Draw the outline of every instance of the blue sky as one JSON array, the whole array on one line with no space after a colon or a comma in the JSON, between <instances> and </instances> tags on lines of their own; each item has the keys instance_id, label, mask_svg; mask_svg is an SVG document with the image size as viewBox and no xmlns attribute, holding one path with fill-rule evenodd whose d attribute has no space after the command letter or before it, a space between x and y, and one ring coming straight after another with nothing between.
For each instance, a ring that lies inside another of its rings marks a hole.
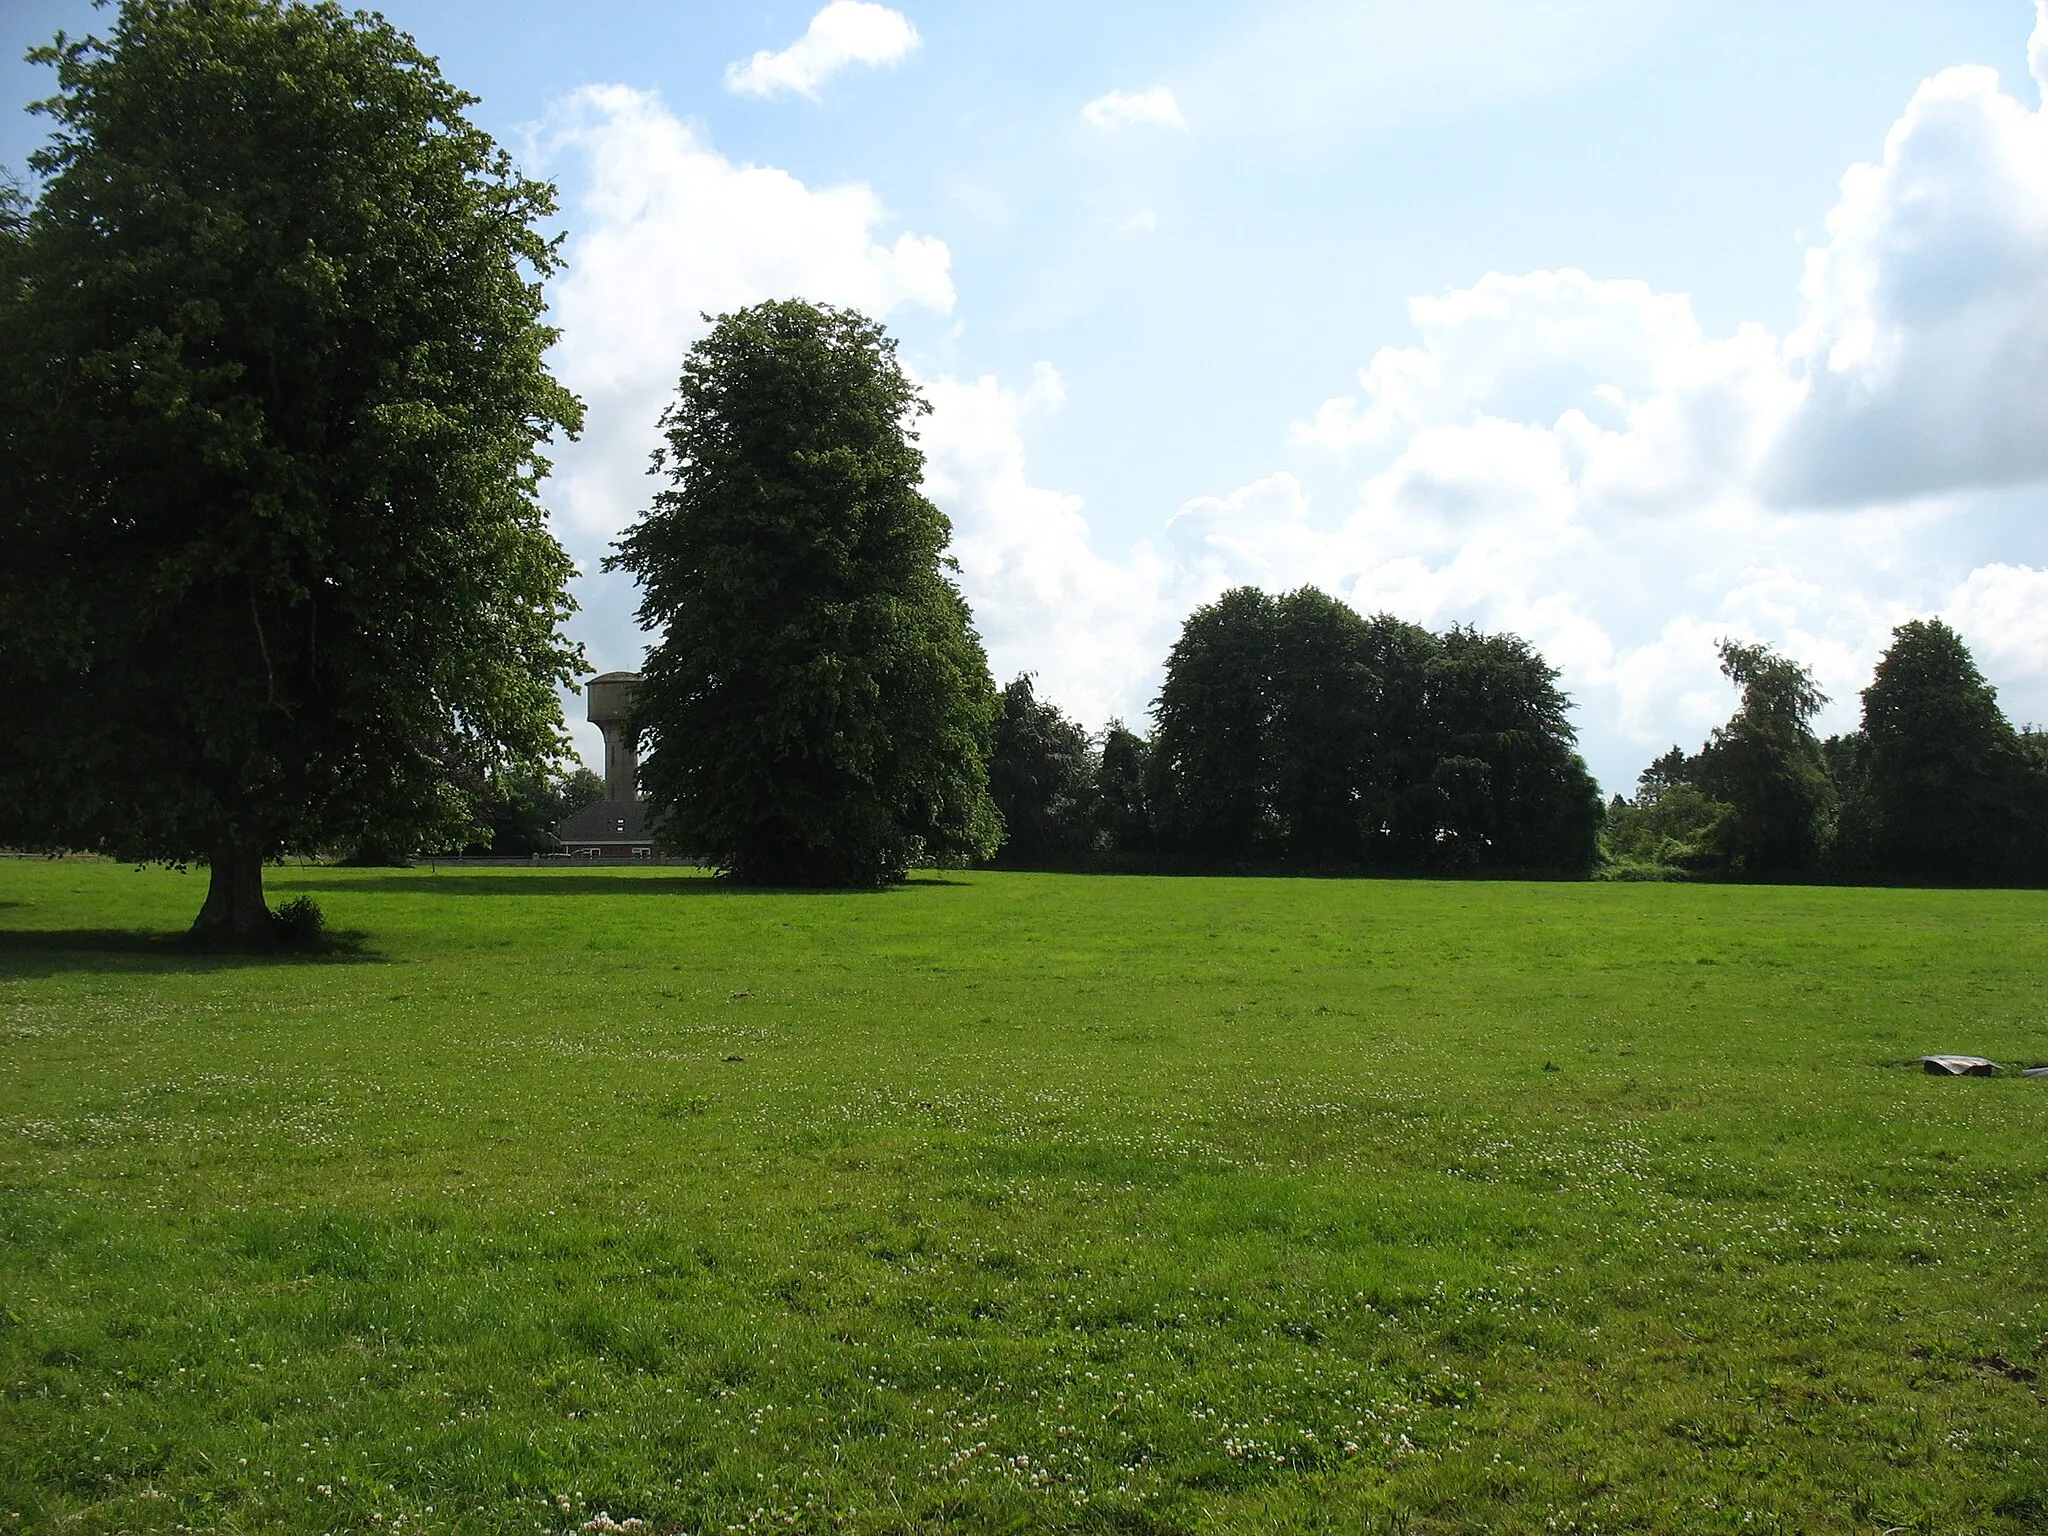
<instances>
[{"instance_id":1,"label":"blue sky","mask_svg":"<svg viewBox=\"0 0 2048 1536\"><path fill-rule=\"evenodd\" d=\"M1323 585L1368 610L1521 631L1562 667L1589 760L1612 789L1673 740L1693 746L1733 703L1713 667L1718 635L1766 639L1816 667L1843 728L1893 623L1937 612L1961 626L2016 717L2048 721L2048 390L2048 136L2028 58L2035 8L2008 0L1763 4L1630 0L1405 4L670 5L397 3L386 10L482 101L476 117L561 190L571 269L556 290L560 369L592 410L547 492L563 537L588 569L642 502L654 420L703 311L790 293L857 304L887 318L937 409L925 426L933 495L954 518L963 580L1001 678L1023 669L1088 723L1143 714L1181 617L1229 584ZM605 668L638 660L630 587L589 576L578 631ZM0 19L5 54L108 18L85 4L15 0ZM0 162L19 168L40 129L14 111L0 127ZM47 73L11 63L0 80L15 105L47 91Z\"/></svg>"}]
</instances>

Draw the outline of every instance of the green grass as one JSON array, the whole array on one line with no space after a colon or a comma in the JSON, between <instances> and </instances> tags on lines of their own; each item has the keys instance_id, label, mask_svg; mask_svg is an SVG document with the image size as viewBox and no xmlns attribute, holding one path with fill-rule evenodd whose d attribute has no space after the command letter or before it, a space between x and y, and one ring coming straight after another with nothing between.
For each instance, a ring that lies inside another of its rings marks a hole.
<instances>
[{"instance_id":1,"label":"green grass","mask_svg":"<svg viewBox=\"0 0 2048 1536\"><path fill-rule=\"evenodd\" d=\"M871 895L743 894L673 871L273 871L273 900L311 891L358 948L320 959L237 960L180 950L203 878L101 864L0 861L0 1531L552 1531L640 1519L653 1531L2044 1531L2048 1518L2048 1081L1932 1079L1898 1064L1933 1049L2048 1060L2048 895L2013 892L958 875Z\"/></svg>"}]
</instances>

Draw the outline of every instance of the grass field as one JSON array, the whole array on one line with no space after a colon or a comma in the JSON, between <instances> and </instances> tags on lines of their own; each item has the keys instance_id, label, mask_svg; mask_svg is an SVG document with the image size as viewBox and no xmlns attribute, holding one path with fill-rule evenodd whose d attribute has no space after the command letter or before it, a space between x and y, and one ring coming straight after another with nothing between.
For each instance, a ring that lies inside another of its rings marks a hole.
<instances>
[{"instance_id":1,"label":"grass field","mask_svg":"<svg viewBox=\"0 0 2048 1536\"><path fill-rule=\"evenodd\" d=\"M1934 1049L2048 1061L2048 896L2043 893L952 875L873 895L744 894L674 871L273 871L273 901L310 890L357 947L316 961L204 958L168 941L198 907L204 878L100 864L0 861L0 1531L599 1531L637 1519L653 1531L2048 1531L2048 1080L1928 1078L1898 1063Z\"/></svg>"}]
</instances>

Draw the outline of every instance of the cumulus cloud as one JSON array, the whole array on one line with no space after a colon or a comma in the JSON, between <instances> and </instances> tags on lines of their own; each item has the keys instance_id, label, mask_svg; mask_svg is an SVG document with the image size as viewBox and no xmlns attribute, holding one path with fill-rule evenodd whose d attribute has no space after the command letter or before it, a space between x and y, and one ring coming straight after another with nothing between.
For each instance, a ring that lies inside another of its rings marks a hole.
<instances>
[{"instance_id":1,"label":"cumulus cloud","mask_svg":"<svg viewBox=\"0 0 2048 1536\"><path fill-rule=\"evenodd\" d=\"M926 491L953 522L960 577L999 680L1034 671L1044 694L1094 725L1118 714L1137 719L1150 697L1150 683L1176 620L1162 563L1150 547L1139 547L1112 561L1093 549L1081 498L1032 484L1026 468L1025 426L1064 404L1064 387L1055 369L1040 363L1030 387L1016 390L987 375L966 381L945 376L922 384L934 411L920 426L921 445L927 456Z\"/></svg>"},{"instance_id":2,"label":"cumulus cloud","mask_svg":"<svg viewBox=\"0 0 2048 1536\"><path fill-rule=\"evenodd\" d=\"M1832 730L1854 727L1858 694L1893 625L1967 594L2011 607L2034 596L2031 585L1969 586L1943 541L1975 505L1966 494L1821 512L1783 509L1772 497L1770 466L1809 405L1792 343L1750 325L1724 337L1705 336L1686 298L1566 270L1487 278L1411 305L1415 344L1382 349L1360 372L1360 393L1330 401L1294 428L1297 443L1370 464L1348 514L1289 537L1289 580L1314 580L1368 611L1382 607L1424 623L1469 622L1522 632L1564 670L1595 767L1609 784L1626 784L1646 754L1677 740L1691 746L1729 712L1732 693L1716 672L1716 639L1766 640L1811 665L1836 702L1823 719ZM2000 653L2001 667L2048 682L2048 651Z\"/></svg>"},{"instance_id":3,"label":"cumulus cloud","mask_svg":"<svg viewBox=\"0 0 2048 1536\"><path fill-rule=\"evenodd\" d=\"M1799 324L1782 340L1752 326L1722 338L1704 338L1687 299L1631 281L1599 281L1575 271L1486 276L1469 288L1413 301L1409 312L1420 344L1383 349L1360 374L1361 394L1330 400L1294 430L1299 443L1343 452L1384 445L1430 425L1490 414L1551 425L1572 440L1588 495L1653 510L1738 491L1786 508L1873 505L2048 478L2048 331L2048 116L2003 92L1992 69L1948 69L1922 84L1886 137L1882 159L1847 171L1822 244L1807 253ZM2029 51L2037 73L2048 56L2048 11L2043 12Z\"/></svg>"},{"instance_id":4,"label":"cumulus cloud","mask_svg":"<svg viewBox=\"0 0 2048 1536\"><path fill-rule=\"evenodd\" d=\"M1409 305L1414 339L1373 355L1352 394L1327 401L1294 425L1294 443L1367 470L1348 511L1334 524L1308 516L1253 541L1237 568L1250 579L1281 550L1286 580L1315 579L1367 609L1382 606L1429 623L1460 619L1521 630L1564 666L1597 767L1615 783L1630 756L1676 739L1690 744L1729 711L1730 691L1714 670L1716 638L1765 639L1810 664L1835 699L1825 723L1851 728L1873 663L1902 619L1939 612L1958 625L2022 719L2048 712L2048 574L2024 564L1972 562L1963 552L2048 513L2048 118L2002 90L1989 69L1945 70L1917 90L1886 138L1881 160L1851 168L1803 276L1799 321L1781 338L1756 325L1709 337L1685 296L1571 270L1494 275ZM2029 54L2038 83L2048 56L2048 4L2041 5Z\"/></svg>"},{"instance_id":5,"label":"cumulus cloud","mask_svg":"<svg viewBox=\"0 0 2048 1536\"><path fill-rule=\"evenodd\" d=\"M1036 670L1046 693L1091 723L1143 716L1181 618L1240 581L1279 591L1312 581L1366 611L1521 632L1562 668L1595 772L1618 789L1662 746L1696 743L1734 704L1714 657L1719 637L1767 641L1810 664L1835 700L1822 724L1846 729L1893 625L1938 612L1959 626L2018 718L2048 719L2048 571L2012 556L1997 527L2038 527L2048 503L2048 166L2042 111L2002 92L1988 70L1948 70L1916 91L1873 164L1852 168L1804 273L1798 323L1782 337L1755 325L1709 335L1686 296L1575 270L1495 274L1410 304L1411 336L1370 356L1354 392L1306 413L1294 428L1295 462L1162 515L1156 537L1126 550L1096 549L1080 497L1033 482L1026 449L1034 426L1063 405L1060 376L1045 365L1027 382L941 376L923 381L936 410L921 426L929 492L953 519L962 581L1000 676ZM563 375L591 401L591 444L566 457L554 494L575 530L609 535L644 501L644 449L700 312L795 292L883 313L953 308L949 250L938 239L895 230L867 187L811 188L780 171L730 163L651 98L615 87L581 93L552 127L553 144L585 165L569 276L557 294ZM1148 120L1115 92L1101 102L1105 124ZM2048 50L2047 12L2030 52L2038 77Z\"/></svg>"},{"instance_id":6,"label":"cumulus cloud","mask_svg":"<svg viewBox=\"0 0 2048 1536\"><path fill-rule=\"evenodd\" d=\"M1407 309L1420 345L1383 348L1360 374L1363 402L1349 396L1326 403L1313 422L1296 426L1298 439L1333 450L1378 443L1432 422L1470 417L1479 412L1548 420L1603 388L1617 401L1652 385L1659 358L1698 343L1700 330L1685 296L1658 294L1639 281L1596 281L1577 269L1512 276L1491 273L1469 288L1411 300Z\"/></svg>"},{"instance_id":7,"label":"cumulus cloud","mask_svg":"<svg viewBox=\"0 0 2048 1536\"><path fill-rule=\"evenodd\" d=\"M1706 339L1685 295L1659 293L1635 280L1601 280L1569 269L1516 275L1488 274L1472 287L1411 301L1409 311L1420 345L1383 348L1360 373L1362 396L1331 399L1293 429L1297 443L1339 453L1384 447L1429 430L1499 419L1538 424L1553 432L1574 476L1595 499L1645 510L1697 504L1729 486L1746 483L1796 398L1778 339L1749 325L1728 338Z\"/></svg>"},{"instance_id":8,"label":"cumulus cloud","mask_svg":"<svg viewBox=\"0 0 2048 1536\"><path fill-rule=\"evenodd\" d=\"M815 99L819 88L832 75L852 64L878 65L896 62L911 53L921 41L913 25L903 14L867 0L833 0L814 16L804 35L781 52L759 51L748 59L731 63L726 72L726 87L734 93L764 97L793 92Z\"/></svg>"},{"instance_id":9,"label":"cumulus cloud","mask_svg":"<svg viewBox=\"0 0 2048 1536\"><path fill-rule=\"evenodd\" d=\"M559 106L544 134L549 161L569 160L576 173L567 272L554 292L554 319L564 333L554 358L561 376L590 405L587 441L565 452L552 496L576 532L608 539L645 503L647 453L656 445L655 424L689 346L704 332L703 317L771 298L797 297L852 306L882 317L913 307L948 313L955 303L948 246L939 239L904 231L889 237L887 212L872 189L859 184L814 189L779 169L738 164L723 156L654 96L619 85L584 88Z\"/></svg>"},{"instance_id":10,"label":"cumulus cloud","mask_svg":"<svg viewBox=\"0 0 2048 1536\"><path fill-rule=\"evenodd\" d=\"M1115 89L1085 104L1081 110L1082 117L1092 126L1104 130L1146 125L1154 125L1185 129L1187 125L1172 90L1165 86L1158 86L1142 92L1130 93Z\"/></svg>"},{"instance_id":11,"label":"cumulus cloud","mask_svg":"<svg viewBox=\"0 0 2048 1536\"><path fill-rule=\"evenodd\" d=\"M1923 84L1888 135L1881 162L1855 166L1844 176L1825 244L1809 253L1804 283L1805 317L1788 342L1788 360L1805 394L1770 465L1770 489L1788 503L1839 504L1900 498L1964 486L2032 481L2048 474L2048 395L2038 385L2048 373L2048 119L2001 91L1995 71L1973 67L1946 70ZM2033 54L2038 68L2045 34L2036 31Z\"/></svg>"},{"instance_id":12,"label":"cumulus cloud","mask_svg":"<svg viewBox=\"0 0 2048 1536\"><path fill-rule=\"evenodd\" d=\"M1166 527L1180 585L1210 596L1235 585L1289 586L1288 577L1322 542L1308 524L1309 496L1297 477L1283 469L1225 495L1197 497L1183 503Z\"/></svg>"},{"instance_id":13,"label":"cumulus cloud","mask_svg":"<svg viewBox=\"0 0 2048 1536\"><path fill-rule=\"evenodd\" d=\"M1961 632L1987 674L2005 681L2002 703L2018 722L2048 726L2048 635L2048 570L1994 562L1974 570L1950 592L1940 606L1943 616Z\"/></svg>"}]
</instances>

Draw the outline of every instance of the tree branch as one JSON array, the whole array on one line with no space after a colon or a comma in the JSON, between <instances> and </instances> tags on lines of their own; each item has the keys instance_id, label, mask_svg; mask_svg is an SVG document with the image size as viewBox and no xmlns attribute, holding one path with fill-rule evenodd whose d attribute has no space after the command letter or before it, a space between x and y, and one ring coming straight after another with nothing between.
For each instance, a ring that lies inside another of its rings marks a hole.
<instances>
[{"instance_id":1,"label":"tree branch","mask_svg":"<svg viewBox=\"0 0 2048 1536\"><path fill-rule=\"evenodd\" d=\"M266 675L266 704L276 704L274 673L258 608L256 594L252 584L249 595L252 619Z\"/></svg>"}]
</instances>

